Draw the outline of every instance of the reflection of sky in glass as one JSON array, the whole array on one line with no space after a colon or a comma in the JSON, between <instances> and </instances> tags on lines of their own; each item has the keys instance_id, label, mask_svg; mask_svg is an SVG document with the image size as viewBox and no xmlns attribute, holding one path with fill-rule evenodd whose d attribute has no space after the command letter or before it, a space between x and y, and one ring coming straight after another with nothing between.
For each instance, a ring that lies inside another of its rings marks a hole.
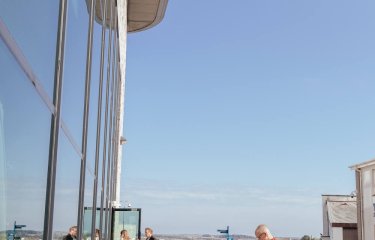
<instances>
[{"instance_id":1,"label":"reflection of sky in glass","mask_svg":"<svg viewBox=\"0 0 375 240\"><path fill-rule=\"evenodd\" d=\"M2 217L6 218L7 226L0 220L0 229L11 228L14 220L27 225L29 229L40 231L43 227L44 204L46 181L50 124L51 115L32 85L0 39L0 80L0 102L3 106L2 120L4 127L0 132L0 164L1 196L7 199L1 199L0 212ZM58 1L37 0L32 2L6 1L0 1L0 16L30 66L36 77L48 94L51 100L54 78L57 21L59 5ZM87 7L85 1L68 1L68 8L63 79L62 106L62 118L77 145L81 144L83 109L87 43L88 19ZM72 225L76 225L80 163L80 159L60 128L56 183L54 231L65 231ZM85 206L92 206L95 150L96 124L101 38L101 26L94 22L94 32L92 74L90 102L89 129L87 157L87 166L85 196ZM100 204L100 190L98 190L98 207ZM98 187L102 186L99 180ZM100 174L97 179L102 179ZM2 212L8 209L6 214ZM5 203L9 204L6 209Z\"/></svg>"},{"instance_id":2,"label":"reflection of sky in glass","mask_svg":"<svg viewBox=\"0 0 375 240\"><path fill-rule=\"evenodd\" d=\"M79 145L81 144L83 111L84 99L83 95L84 91L86 61L88 21L88 16L85 1L69 1L68 8L67 22L66 37L64 59L63 86L62 99L62 104L61 113L65 123L67 124L75 140Z\"/></svg>"},{"instance_id":3,"label":"reflection of sky in glass","mask_svg":"<svg viewBox=\"0 0 375 240\"><path fill-rule=\"evenodd\" d=\"M75 151L68 141L64 134L60 133L56 175L55 191L54 224L54 231L66 231L71 226L76 225L77 219L78 207L79 187L80 165L80 159L77 155Z\"/></svg>"},{"instance_id":4,"label":"reflection of sky in glass","mask_svg":"<svg viewBox=\"0 0 375 240\"><path fill-rule=\"evenodd\" d=\"M4 129L5 147L8 161L5 163L5 152L1 152L1 166L7 167L6 171L0 168L1 183L5 183L5 172L7 172L7 192L0 195L8 199L0 201L2 205L8 203L8 213L0 215L6 218L8 230L15 219L27 225L29 229L42 230L43 224L44 204L47 168L50 124L51 115L32 85L2 42L0 40L0 64L2 68L0 72L1 83L0 92L0 100L4 107ZM58 12L58 1L20 2L1 1L0 6L0 15L13 38L25 57L36 77L52 99L52 91L54 76L56 41L56 32ZM62 119L67 125L76 143L80 146L81 141L83 106L83 98L85 77L88 18L87 9L84 1L69 1L68 21L66 39L62 105ZM57 166L55 215L54 230L63 230L76 223L80 163L80 159L60 129L60 137ZM88 169L85 193L85 205L92 205L93 154L94 150L90 149L88 156ZM96 104L97 93L92 93L91 98L90 118L96 119ZM92 80L92 90L97 89L97 79ZM88 126L94 133L91 137L95 137L95 124ZM99 60L93 60L93 67L98 68ZM93 56L98 58L100 50L96 49ZM100 42L96 41L93 46L100 49ZM38 9L33 8L30 4L38 5ZM100 29L95 23L97 35ZM94 69L92 73L97 75L98 69ZM5 191L6 187L2 187L0 191ZM90 139L92 145L96 142Z\"/></svg>"},{"instance_id":5,"label":"reflection of sky in glass","mask_svg":"<svg viewBox=\"0 0 375 240\"><path fill-rule=\"evenodd\" d=\"M50 119L50 113L36 92L4 45L0 41L0 55L5 57L0 58L0 65L3 67L0 73L1 82L0 95L0 100L3 105L3 121L5 141L6 163L7 178L6 183L6 198L7 210L6 215L7 229L11 228L15 221L25 224L32 229L39 230L43 228L45 193L49 141Z\"/></svg>"},{"instance_id":6,"label":"reflection of sky in glass","mask_svg":"<svg viewBox=\"0 0 375 240\"><path fill-rule=\"evenodd\" d=\"M0 98L0 231L2 231L6 229L6 213L5 215L6 209L6 194L5 196L6 190L6 169L5 148L4 130L3 121L3 106Z\"/></svg>"},{"instance_id":7,"label":"reflection of sky in glass","mask_svg":"<svg viewBox=\"0 0 375 240\"><path fill-rule=\"evenodd\" d=\"M21 49L39 80L52 99L56 45L57 28L58 20L59 1L40 0L32 1L13 1L8 0L4 1L0 1L0 16L7 26L13 37Z\"/></svg>"}]
</instances>

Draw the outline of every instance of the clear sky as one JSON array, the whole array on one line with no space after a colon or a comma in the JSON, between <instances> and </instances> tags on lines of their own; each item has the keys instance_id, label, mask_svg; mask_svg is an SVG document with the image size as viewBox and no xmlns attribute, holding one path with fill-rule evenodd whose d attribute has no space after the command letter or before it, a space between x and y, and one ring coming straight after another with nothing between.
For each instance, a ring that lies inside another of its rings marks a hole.
<instances>
[{"instance_id":1,"label":"clear sky","mask_svg":"<svg viewBox=\"0 0 375 240\"><path fill-rule=\"evenodd\" d=\"M142 227L152 227L156 234L202 233L217 234L216 230L230 226L231 233L253 235L255 227L262 223L269 225L274 235L297 237L308 235L318 236L323 231L321 194L350 194L355 188L355 177L349 166L375 158L375 2L371 0L352 1L346 0L169 0L164 20L154 28L128 36L124 134L128 142L124 147L121 204L142 208ZM8 227L16 220L34 230L42 230L49 140L50 113L1 40L0 43L0 102L2 106L5 149L0 155L6 162ZM51 97L55 52L58 1L40 5L40 14L30 11L34 2L0 2L0 14L45 90ZM85 1L69 1L67 39L65 54L62 112L63 118L77 142L81 143L81 134L87 36L82 29L87 29L87 7ZM65 136L61 133L56 184L55 229L64 231L76 221L80 159L68 142ZM95 141L95 135L89 135L88 161L92 169L94 150L90 147ZM95 27L94 56L99 56L100 29ZM99 57L93 60L93 77L99 74ZM86 188L90 190L95 175L88 171ZM99 79L93 79L91 100L96 102L95 82ZM96 110L91 110L90 123L96 123ZM89 132L95 132L96 125L92 124ZM6 175L4 166L0 173Z\"/></svg>"},{"instance_id":2,"label":"clear sky","mask_svg":"<svg viewBox=\"0 0 375 240\"><path fill-rule=\"evenodd\" d=\"M368 0L359 1L337 0L240 0L232 1L216 0L194 1L170 0L164 20L157 27L128 36L125 135L128 141L124 148L122 195L123 203L142 208L142 227L150 226L158 233L216 233L216 229L230 227L231 232L252 235L255 227L262 222L268 224L276 236L301 236L305 234L317 236L322 232L322 213L321 194L350 194L355 188L354 172L347 167L374 158L375 154L375 80L375 2Z\"/></svg>"}]
</instances>

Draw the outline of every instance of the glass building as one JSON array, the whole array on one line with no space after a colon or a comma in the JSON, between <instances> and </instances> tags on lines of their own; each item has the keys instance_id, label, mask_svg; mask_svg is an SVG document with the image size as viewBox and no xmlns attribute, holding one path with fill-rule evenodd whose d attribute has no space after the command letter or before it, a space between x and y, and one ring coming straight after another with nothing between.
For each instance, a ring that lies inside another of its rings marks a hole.
<instances>
[{"instance_id":1,"label":"glass building","mask_svg":"<svg viewBox=\"0 0 375 240\"><path fill-rule=\"evenodd\" d=\"M122 229L126 220L132 237L136 239L137 232L135 226L140 227L140 209L120 211L120 183L122 147L126 141L123 135L123 124L126 52L127 33L141 31L154 26L162 20L167 6L167 0L54 0L36 0L32 1L2 0L0 4L0 239L17 239L16 234L22 234L23 239L62 239L62 235L66 234L71 226L78 226L78 239L95 239L95 229L100 229L100 239L119 239L119 234L111 231ZM128 224L133 221L135 225Z\"/></svg>"}]
</instances>

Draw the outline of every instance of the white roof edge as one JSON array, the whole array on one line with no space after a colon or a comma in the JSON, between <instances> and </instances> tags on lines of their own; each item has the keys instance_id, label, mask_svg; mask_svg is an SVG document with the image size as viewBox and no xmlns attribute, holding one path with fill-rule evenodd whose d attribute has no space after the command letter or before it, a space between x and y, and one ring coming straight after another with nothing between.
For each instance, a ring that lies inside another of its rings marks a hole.
<instances>
[{"instance_id":1,"label":"white roof edge","mask_svg":"<svg viewBox=\"0 0 375 240\"><path fill-rule=\"evenodd\" d=\"M345 194L321 194L321 196L325 196L340 197L351 197L351 195Z\"/></svg>"},{"instance_id":2,"label":"white roof edge","mask_svg":"<svg viewBox=\"0 0 375 240\"><path fill-rule=\"evenodd\" d=\"M361 163L350 166L348 167L352 170L354 170L366 167L371 165L375 165L375 159L374 159Z\"/></svg>"}]
</instances>

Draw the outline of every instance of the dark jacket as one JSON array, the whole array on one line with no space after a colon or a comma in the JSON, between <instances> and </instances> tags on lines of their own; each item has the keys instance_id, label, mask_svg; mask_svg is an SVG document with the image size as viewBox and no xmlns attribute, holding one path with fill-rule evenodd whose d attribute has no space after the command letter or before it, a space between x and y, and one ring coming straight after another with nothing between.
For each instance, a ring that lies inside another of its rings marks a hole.
<instances>
[{"instance_id":1,"label":"dark jacket","mask_svg":"<svg viewBox=\"0 0 375 240\"><path fill-rule=\"evenodd\" d=\"M72 240L76 239L74 238L69 234L67 235L62 239L65 240Z\"/></svg>"}]
</instances>

